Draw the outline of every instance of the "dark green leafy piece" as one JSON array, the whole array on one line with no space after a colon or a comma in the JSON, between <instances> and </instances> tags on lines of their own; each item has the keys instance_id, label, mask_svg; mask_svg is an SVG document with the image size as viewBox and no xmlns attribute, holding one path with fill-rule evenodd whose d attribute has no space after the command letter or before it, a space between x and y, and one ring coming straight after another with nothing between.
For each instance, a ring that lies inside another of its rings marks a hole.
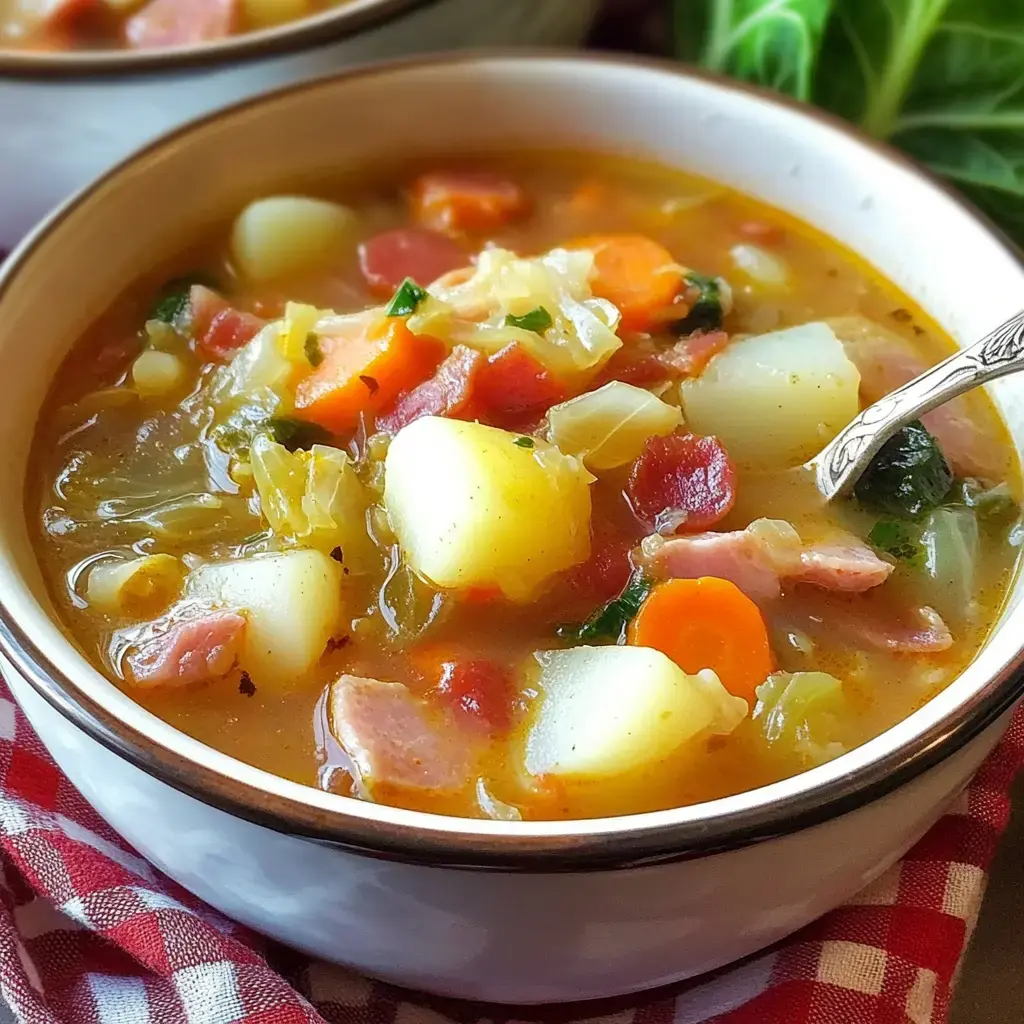
<instances>
[{"instance_id":1,"label":"dark green leafy piece","mask_svg":"<svg viewBox=\"0 0 1024 1024\"><path fill-rule=\"evenodd\" d=\"M385 314L390 317L408 316L412 314L423 300L427 297L427 292L418 285L410 278L406 278L399 287L385 310Z\"/></svg>"},{"instance_id":2,"label":"dark green leafy piece","mask_svg":"<svg viewBox=\"0 0 1024 1024\"><path fill-rule=\"evenodd\" d=\"M553 319L548 311L543 306L539 306L521 316L507 315L505 321L505 326L514 327L541 334L550 328L553 324Z\"/></svg>"},{"instance_id":3,"label":"dark green leafy piece","mask_svg":"<svg viewBox=\"0 0 1024 1024\"><path fill-rule=\"evenodd\" d=\"M717 330L722 326L723 312L721 297L721 286L718 279L690 272L684 279L689 289L695 291L696 295L687 316L672 325L672 330L679 334L688 334L698 330Z\"/></svg>"},{"instance_id":4,"label":"dark green leafy piece","mask_svg":"<svg viewBox=\"0 0 1024 1024\"><path fill-rule=\"evenodd\" d=\"M331 439L331 434L319 425L299 420L282 417L275 417L268 420L266 424L266 430L276 442L284 446L290 451L300 449L307 450L316 444L328 444Z\"/></svg>"},{"instance_id":5,"label":"dark green leafy piece","mask_svg":"<svg viewBox=\"0 0 1024 1024\"><path fill-rule=\"evenodd\" d=\"M920 565L924 554L920 541L920 531L909 523L890 520L880 520L874 525L867 538L869 543L877 550L912 565Z\"/></svg>"},{"instance_id":6,"label":"dark green leafy piece","mask_svg":"<svg viewBox=\"0 0 1024 1024\"><path fill-rule=\"evenodd\" d=\"M681 57L814 103L852 120L870 134L895 143L961 189L1020 242L1024 230L1024 0L675 0L676 53Z\"/></svg>"},{"instance_id":7,"label":"dark green leafy piece","mask_svg":"<svg viewBox=\"0 0 1024 1024\"><path fill-rule=\"evenodd\" d=\"M564 626L557 631L560 638L572 641L610 640L617 643L623 638L627 626L637 613L641 605L655 584L639 569L635 569L619 595L596 610L582 625Z\"/></svg>"},{"instance_id":8,"label":"dark green leafy piece","mask_svg":"<svg viewBox=\"0 0 1024 1024\"><path fill-rule=\"evenodd\" d=\"M309 332L304 343L304 352L309 363L313 368L317 367L323 362L324 356L320 342L319 336L314 332Z\"/></svg>"},{"instance_id":9,"label":"dark green leafy piece","mask_svg":"<svg viewBox=\"0 0 1024 1024\"><path fill-rule=\"evenodd\" d=\"M165 284L150 310L148 318L177 326L189 312L189 299L192 286L198 284L214 289L217 285L209 276L201 273L196 273L170 280Z\"/></svg>"},{"instance_id":10,"label":"dark green leafy piece","mask_svg":"<svg viewBox=\"0 0 1024 1024\"><path fill-rule=\"evenodd\" d=\"M513 442L516 446L527 449L533 449L535 446L535 440L531 437L525 435L516 437Z\"/></svg>"},{"instance_id":11,"label":"dark green leafy piece","mask_svg":"<svg viewBox=\"0 0 1024 1024\"><path fill-rule=\"evenodd\" d=\"M918 421L905 427L886 442L855 486L854 495L863 506L900 518L913 518L938 506L949 492L953 479L953 474L936 440Z\"/></svg>"}]
</instances>

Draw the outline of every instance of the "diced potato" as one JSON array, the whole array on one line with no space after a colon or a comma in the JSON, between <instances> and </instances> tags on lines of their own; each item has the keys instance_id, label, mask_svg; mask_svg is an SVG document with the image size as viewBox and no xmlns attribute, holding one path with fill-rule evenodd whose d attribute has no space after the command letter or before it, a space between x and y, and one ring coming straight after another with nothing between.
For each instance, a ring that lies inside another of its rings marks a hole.
<instances>
[{"instance_id":1,"label":"diced potato","mask_svg":"<svg viewBox=\"0 0 1024 1024\"><path fill-rule=\"evenodd\" d=\"M260 686L286 687L311 669L320 658L330 638L342 628L342 567L327 555L313 550L295 550L205 565L191 573L186 584L186 597L212 606L237 609L246 612L248 622L241 664Z\"/></svg>"},{"instance_id":2,"label":"diced potato","mask_svg":"<svg viewBox=\"0 0 1024 1024\"><path fill-rule=\"evenodd\" d=\"M700 377L685 382L681 388L684 417L695 433L717 435L735 461L743 465L775 468L800 464L817 453L859 410L859 373L828 325L817 322L733 342L713 359Z\"/></svg>"},{"instance_id":3,"label":"diced potato","mask_svg":"<svg viewBox=\"0 0 1024 1024\"><path fill-rule=\"evenodd\" d=\"M724 734L732 731L749 711L746 701L728 694L713 671L705 669L691 677L659 650L632 646L605 646L541 652L534 655L542 667L538 685L542 702L526 738L525 765L529 774L598 779L619 776L654 765L700 734Z\"/></svg>"},{"instance_id":4,"label":"diced potato","mask_svg":"<svg viewBox=\"0 0 1024 1024\"><path fill-rule=\"evenodd\" d=\"M550 440L562 451L582 458L588 468L595 471L612 468L632 462L641 452L648 437L669 435L680 424L682 417L679 408L663 401L644 389L619 381L611 381L602 387L555 406L549 410Z\"/></svg>"},{"instance_id":5,"label":"diced potato","mask_svg":"<svg viewBox=\"0 0 1024 1024\"><path fill-rule=\"evenodd\" d=\"M395 534L411 569L441 588L496 586L511 600L527 602L550 575L587 559L590 547L590 475L579 461L539 441L480 424L426 416L401 429L392 442L385 460L385 506Z\"/></svg>"},{"instance_id":6,"label":"diced potato","mask_svg":"<svg viewBox=\"0 0 1024 1024\"><path fill-rule=\"evenodd\" d=\"M248 26L255 28L268 27L304 17L308 15L311 9L309 0L242 0L241 6L244 19Z\"/></svg>"},{"instance_id":7,"label":"diced potato","mask_svg":"<svg viewBox=\"0 0 1024 1024\"><path fill-rule=\"evenodd\" d=\"M145 396L157 396L173 391L183 383L186 373L186 367L179 358L171 353L150 349L141 353L132 365L132 380L139 394Z\"/></svg>"},{"instance_id":8,"label":"diced potato","mask_svg":"<svg viewBox=\"0 0 1024 1024\"><path fill-rule=\"evenodd\" d=\"M341 255L347 244L354 242L356 215L346 207L332 202L300 196L271 196L250 203L236 219L232 230L231 249L235 263L243 275L254 281L266 281L324 266Z\"/></svg>"},{"instance_id":9,"label":"diced potato","mask_svg":"<svg viewBox=\"0 0 1024 1024\"><path fill-rule=\"evenodd\" d=\"M151 617L165 610L176 598L180 592L185 573L182 563L171 554L155 554L117 562L102 562L89 571L86 594L90 606L107 613L139 618Z\"/></svg>"}]
</instances>

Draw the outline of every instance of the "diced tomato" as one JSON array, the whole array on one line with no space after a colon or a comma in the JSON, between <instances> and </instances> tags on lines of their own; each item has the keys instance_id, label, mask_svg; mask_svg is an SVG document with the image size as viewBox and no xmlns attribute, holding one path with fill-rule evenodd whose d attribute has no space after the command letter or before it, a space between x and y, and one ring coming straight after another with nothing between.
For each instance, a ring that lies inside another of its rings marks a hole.
<instances>
[{"instance_id":1,"label":"diced tomato","mask_svg":"<svg viewBox=\"0 0 1024 1024\"><path fill-rule=\"evenodd\" d=\"M612 598L620 592L629 578L631 567L629 555L636 541L613 524L609 518L595 509L591 521L591 554L587 561L575 566L566 572L563 580L573 594L585 600L589 605Z\"/></svg>"},{"instance_id":2,"label":"diced tomato","mask_svg":"<svg viewBox=\"0 0 1024 1024\"><path fill-rule=\"evenodd\" d=\"M729 342L729 335L723 331L704 332L698 331L688 336L682 338L658 356L659 360L674 371L678 375L689 377L699 376L713 357L725 348Z\"/></svg>"},{"instance_id":3,"label":"diced tomato","mask_svg":"<svg viewBox=\"0 0 1024 1024\"><path fill-rule=\"evenodd\" d=\"M728 454L717 438L686 434L647 438L643 451L633 464L628 480L627 495L635 515L647 525L657 528L665 517L678 514L679 520L673 531L695 532L707 529L725 516L735 502L736 473Z\"/></svg>"},{"instance_id":4,"label":"diced tomato","mask_svg":"<svg viewBox=\"0 0 1024 1024\"><path fill-rule=\"evenodd\" d=\"M437 700L447 705L492 733L506 732L511 723L511 709L515 691L512 675L507 668L489 660L476 659L443 662L441 676L433 692Z\"/></svg>"},{"instance_id":5,"label":"diced tomato","mask_svg":"<svg viewBox=\"0 0 1024 1024\"><path fill-rule=\"evenodd\" d=\"M478 372L474 398L481 415L494 425L510 429L515 429L532 423L542 416L550 406L567 398L566 388L554 375L518 343L513 342L490 357Z\"/></svg>"},{"instance_id":6,"label":"diced tomato","mask_svg":"<svg viewBox=\"0 0 1024 1024\"><path fill-rule=\"evenodd\" d=\"M359 246L359 260L362 273L368 285L381 295L390 295L407 277L425 287L444 274L469 264L469 257L456 243L443 234L422 228L401 228L379 234Z\"/></svg>"},{"instance_id":7,"label":"diced tomato","mask_svg":"<svg viewBox=\"0 0 1024 1024\"><path fill-rule=\"evenodd\" d=\"M442 362L433 376L402 396L388 413L378 418L377 429L392 436L406 425L423 416L444 416L452 418L467 418L472 410L472 395L475 379L485 359L478 351L459 345Z\"/></svg>"},{"instance_id":8,"label":"diced tomato","mask_svg":"<svg viewBox=\"0 0 1024 1024\"><path fill-rule=\"evenodd\" d=\"M174 47L208 42L230 36L239 26L239 0L151 0L141 10L130 18L125 25L125 40L130 47L144 49Z\"/></svg>"},{"instance_id":9,"label":"diced tomato","mask_svg":"<svg viewBox=\"0 0 1024 1024\"><path fill-rule=\"evenodd\" d=\"M435 230L452 233L492 231L528 214L531 206L527 196L514 181L486 172L448 172L424 173L414 182L410 196L417 219L422 224Z\"/></svg>"},{"instance_id":10,"label":"diced tomato","mask_svg":"<svg viewBox=\"0 0 1024 1024\"><path fill-rule=\"evenodd\" d=\"M199 342L202 348L213 355L222 358L228 357L254 337L264 327L264 322L252 314L229 308L222 311L215 316Z\"/></svg>"}]
</instances>

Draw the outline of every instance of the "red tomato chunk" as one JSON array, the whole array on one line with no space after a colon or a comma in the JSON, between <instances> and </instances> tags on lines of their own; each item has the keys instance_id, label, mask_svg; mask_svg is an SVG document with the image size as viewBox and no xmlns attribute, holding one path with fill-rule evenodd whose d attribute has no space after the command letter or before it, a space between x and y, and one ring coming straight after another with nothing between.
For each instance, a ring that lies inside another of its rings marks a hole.
<instances>
[{"instance_id":1,"label":"red tomato chunk","mask_svg":"<svg viewBox=\"0 0 1024 1024\"><path fill-rule=\"evenodd\" d=\"M511 723L511 705L516 686L509 669L492 661L479 659L464 661L447 661L442 664L442 675L434 691L436 698L492 733L506 732Z\"/></svg>"},{"instance_id":2,"label":"red tomato chunk","mask_svg":"<svg viewBox=\"0 0 1024 1024\"><path fill-rule=\"evenodd\" d=\"M687 434L649 438L630 472L627 493L634 514L645 524L657 528L678 515L680 521L668 532L692 532L704 530L721 520L731 509L735 499L735 469L726 451L717 438Z\"/></svg>"}]
</instances>

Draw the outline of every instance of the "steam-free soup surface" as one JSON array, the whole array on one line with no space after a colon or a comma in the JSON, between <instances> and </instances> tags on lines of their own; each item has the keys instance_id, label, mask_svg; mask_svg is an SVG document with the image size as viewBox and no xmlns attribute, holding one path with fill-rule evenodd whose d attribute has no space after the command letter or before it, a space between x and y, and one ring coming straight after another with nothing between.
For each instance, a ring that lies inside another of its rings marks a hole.
<instances>
[{"instance_id":1,"label":"steam-free soup surface","mask_svg":"<svg viewBox=\"0 0 1024 1024\"><path fill-rule=\"evenodd\" d=\"M986 397L976 393L933 413L886 445L850 501L826 507L802 465L862 407L942 358L951 344L908 299L842 248L805 225L719 186L639 163L590 155L534 153L341 176L332 184L256 198L173 262L133 284L69 355L38 424L29 503L39 557L63 621L89 658L137 701L183 731L246 762L308 785L402 806L501 819L580 817L672 807L753 788L824 762L882 732L940 691L974 655L996 617L1017 554L1017 474L1004 430Z\"/></svg>"},{"instance_id":2,"label":"steam-free soup surface","mask_svg":"<svg viewBox=\"0 0 1024 1024\"><path fill-rule=\"evenodd\" d=\"M46 51L126 48L139 50L193 46L217 41L233 35L272 27L309 16L337 5L344 0L39 0L0 0L0 46Z\"/></svg>"}]
</instances>

